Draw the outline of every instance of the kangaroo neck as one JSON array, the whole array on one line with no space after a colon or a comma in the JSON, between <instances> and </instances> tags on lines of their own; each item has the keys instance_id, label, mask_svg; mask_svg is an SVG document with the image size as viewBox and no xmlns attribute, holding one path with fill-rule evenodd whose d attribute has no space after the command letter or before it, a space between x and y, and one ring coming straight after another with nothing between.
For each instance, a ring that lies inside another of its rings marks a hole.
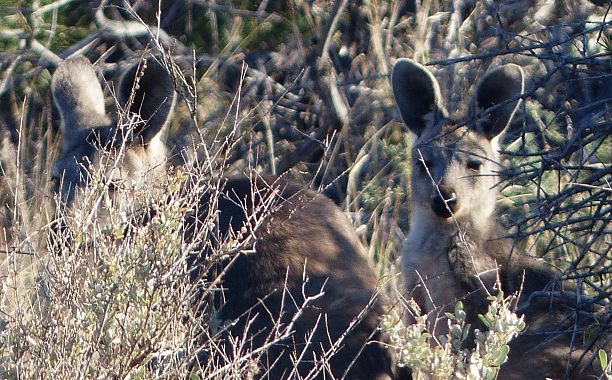
<instances>
[{"instance_id":1,"label":"kangaroo neck","mask_svg":"<svg viewBox=\"0 0 612 380\"><path fill-rule=\"evenodd\" d=\"M450 218L446 220L442 220L442 218L430 218L428 229L431 233L425 235L429 239L436 240L438 245L442 243L447 249L452 241L461 241L465 240L482 242L488 240L491 236L491 232L495 229L496 221L491 218L486 222L474 221L464 218L458 217L456 218Z\"/></svg>"},{"instance_id":2,"label":"kangaroo neck","mask_svg":"<svg viewBox=\"0 0 612 380\"><path fill-rule=\"evenodd\" d=\"M408 239L411 251L415 250L424 254L447 259L454 271L466 280L465 276L473 279L479 272L494 268L494 255L490 252L489 241L496 228L496 222L493 218L489 218L489 223L475 223L469 219L458 217L450 220L429 216L428 211L415 209L412 226Z\"/></svg>"}]
</instances>

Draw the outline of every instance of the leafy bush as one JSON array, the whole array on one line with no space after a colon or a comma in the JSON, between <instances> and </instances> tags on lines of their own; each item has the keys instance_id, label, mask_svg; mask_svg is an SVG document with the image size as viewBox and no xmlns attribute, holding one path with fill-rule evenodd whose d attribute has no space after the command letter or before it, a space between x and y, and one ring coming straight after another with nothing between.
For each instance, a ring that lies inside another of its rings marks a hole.
<instances>
[{"instance_id":1,"label":"leafy bush","mask_svg":"<svg viewBox=\"0 0 612 380\"><path fill-rule=\"evenodd\" d=\"M413 371L434 379L456 378L461 379L495 379L501 365L505 363L510 349L508 343L525 328L525 321L514 313L512 305L514 297L505 298L500 291L496 296L489 296L490 303L487 313L479 316L487 328L487 331L474 330L473 342L469 341L471 337L470 325L466 321L466 314L460 301L455 306L454 313L446 313L450 330L446 336L432 337L428 331L427 315L422 315L414 302L408 302L416 319L416 323L404 327L390 315L385 316L380 327L391 336L392 343L397 349L400 365L409 366ZM465 347L472 344L476 347L471 349ZM435 344L431 346L432 338Z\"/></svg>"}]
</instances>

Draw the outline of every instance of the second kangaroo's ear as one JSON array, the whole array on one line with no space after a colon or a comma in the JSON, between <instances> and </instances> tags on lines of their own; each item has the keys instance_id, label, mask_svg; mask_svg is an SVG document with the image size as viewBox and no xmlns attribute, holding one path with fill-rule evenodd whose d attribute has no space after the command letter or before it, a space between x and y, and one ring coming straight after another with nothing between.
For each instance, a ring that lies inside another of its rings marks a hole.
<instances>
[{"instance_id":1,"label":"second kangaroo's ear","mask_svg":"<svg viewBox=\"0 0 612 380\"><path fill-rule=\"evenodd\" d=\"M419 135L424 131L428 124L430 122L441 116L446 116L446 112L441 102L441 96L439 86L437 81L431 73L423 66L409 59L399 59L395 64L392 73L391 80L393 89L394 97L401 114L403 120L410 130ZM433 118L429 121L427 117Z\"/></svg>"},{"instance_id":2,"label":"second kangaroo's ear","mask_svg":"<svg viewBox=\"0 0 612 380\"><path fill-rule=\"evenodd\" d=\"M107 124L109 121L106 116L103 92L93 67L87 58L79 55L65 60L58 66L53 75L51 87L54 102L60 113L61 119L61 128L65 139L76 133L81 129Z\"/></svg>"},{"instance_id":3,"label":"second kangaroo's ear","mask_svg":"<svg viewBox=\"0 0 612 380\"><path fill-rule=\"evenodd\" d=\"M172 115L176 96L172 77L166 68L154 58L150 57L130 67L121 77L117 94L120 105L126 108L132 113L138 114L145 124L137 125L133 132L136 140L143 144L147 144L150 140L160 133Z\"/></svg>"},{"instance_id":4,"label":"second kangaroo's ear","mask_svg":"<svg viewBox=\"0 0 612 380\"><path fill-rule=\"evenodd\" d=\"M521 94L524 90L524 74L522 68L515 64L506 64L488 73L482 80L478 87L471 107L472 117L477 119L473 127L489 139L493 138L502 132L509 125L520 102L520 99L510 100ZM478 116L485 111L488 113L482 117ZM486 111L491 107L496 107L494 110Z\"/></svg>"}]
</instances>

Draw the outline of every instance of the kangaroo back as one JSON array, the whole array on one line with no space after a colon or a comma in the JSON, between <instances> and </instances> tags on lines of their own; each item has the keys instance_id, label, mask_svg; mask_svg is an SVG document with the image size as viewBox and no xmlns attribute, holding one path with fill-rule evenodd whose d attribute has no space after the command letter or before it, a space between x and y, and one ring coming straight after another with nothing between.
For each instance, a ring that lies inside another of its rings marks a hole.
<instances>
[{"instance_id":1,"label":"kangaroo back","mask_svg":"<svg viewBox=\"0 0 612 380\"><path fill-rule=\"evenodd\" d=\"M386 311L385 299L377 290L377 280L366 258L364 250L347 218L331 200L320 194L292 183L269 177L248 178L242 177L227 180L218 199L218 226L221 236L239 236L241 230L246 237L253 233L255 252L242 254L222 266L225 271L220 285L224 290L218 316L229 326L223 333L225 345L230 343L230 336L245 337L248 347L261 347L270 342L275 342L259 359L260 371L255 377L279 379L305 377L316 372L316 368L323 369L315 378L340 378L344 375L352 379L389 379L394 377L394 359L386 345L387 339L377 328L380 316ZM205 193L201 197L199 213L192 216L189 233L197 233L195 225L205 218L211 203L211 194ZM200 256L192 257L193 263L207 261L206 251L201 251ZM287 332L286 327L295 331L288 336L277 339ZM226 348L226 355L233 356L231 345ZM204 275L195 271L197 277Z\"/></svg>"},{"instance_id":2,"label":"kangaroo back","mask_svg":"<svg viewBox=\"0 0 612 380\"><path fill-rule=\"evenodd\" d=\"M497 224L495 209L500 168L497 141L512 120L524 88L523 71L519 66L512 64L502 66L486 74L477 87L466 116L450 117L443 105L438 82L423 66L403 58L394 65L392 77L394 95L403 120L416 137L412 147L411 208L410 232L402 248L401 263L406 289L428 317L431 331L437 336L449 331L444 315L459 299L464 302L469 323L480 328L478 314L487 311L486 294L492 292L498 274L505 295L523 288L520 304L527 303L531 295L544 289L555 280L556 274L540 259L514 251L511 240L500 238L507 233ZM562 331L571 324L571 314L560 301L549 297L547 307L545 302L524 309L528 330L511 344L509 363L499 373L502 379L522 378L530 370L550 377L561 378L567 375L566 371L585 350L573 349L580 354L574 355L567 335L561 334L545 342L536 340L553 331ZM529 358L531 366L523 366L524 358Z\"/></svg>"}]
</instances>

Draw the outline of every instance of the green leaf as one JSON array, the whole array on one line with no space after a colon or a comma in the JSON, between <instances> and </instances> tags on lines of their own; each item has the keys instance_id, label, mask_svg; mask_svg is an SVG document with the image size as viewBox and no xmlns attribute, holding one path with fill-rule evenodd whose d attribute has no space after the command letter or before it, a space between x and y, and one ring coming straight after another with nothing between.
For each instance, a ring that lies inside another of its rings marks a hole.
<instances>
[{"instance_id":1,"label":"green leaf","mask_svg":"<svg viewBox=\"0 0 612 380\"><path fill-rule=\"evenodd\" d=\"M466 315L465 311L461 310L457 310L455 314L458 320L463 321L465 321L466 317Z\"/></svg>"},{"instance_id":2,"label":"green leaf","mask_svg":"<svg viewBox=\"0 0 612 380\"><path fill-rule=\"evenodd\" d=\"M488 316L489 315L485 316L481 314L478 314L478 317L483 324L488 328L491 328L493 324L493 319Z\"/></svg>"},{"instance_id":3,"label":"green leaf","mask_svg":"<svg viewBox=\"0 0 612 380\"><path fill-rule=\"evenodd\" d=\"M464 341L466 341L470 332L471 326L470 324L466 324L466 326L465 326L461 340Z\"/></svg>"},{"instance_id":4,"label":"green leaf","mask_svg":"<svg viewBox=\"0 0 612 380\"><path fill-rule=\"evenodd\" d=\"M485 374L485 379L488 380L492 380L496 379L498 370L497 368L487 368Z\"/></svg>"},{"instance_id":5,"label":"green leaf","mask_svg":"<svg viewBox=\"0 0 612 380\"><path fill-rule=\"evenodd\" d=\"M602 349L599 349L598 354L601 367L604 372L607 368L608 364L608 360L606 352Z\"/></svg>"},{"instance_id":6,"label":"green leaf","mask_svg":"<svg viewBox=\"0 0 612 380\"><path fill-rule=\"evenodd\" d=\"M509 346L507 345L503 345L499 350L494 360L493 361L492 365L498 367L502 365L507 359L509 351Z\"/></svg>"},{"instance_id":7,"label":"green leaf","mask_svg":"<svg viewBox=\"0 0 612 380\"><path fill-rule=\"evenodd\" d=\"M460 326L455 324L454 324L450 327L450 331L452 335L452 336L460 338L462 335L462 330Z\"/></svg>"},{"instance_id":8,"label":"green leaf","mask_svg":"<svg viewBox=\"0 0 612 380\"><path fill-rule=\"evenodd\" d=\"M456 316L461 312L463 311L463 305L461 301L460 301L455 304L455 308L454 312Z\"/></svg>"}]
</instances>

